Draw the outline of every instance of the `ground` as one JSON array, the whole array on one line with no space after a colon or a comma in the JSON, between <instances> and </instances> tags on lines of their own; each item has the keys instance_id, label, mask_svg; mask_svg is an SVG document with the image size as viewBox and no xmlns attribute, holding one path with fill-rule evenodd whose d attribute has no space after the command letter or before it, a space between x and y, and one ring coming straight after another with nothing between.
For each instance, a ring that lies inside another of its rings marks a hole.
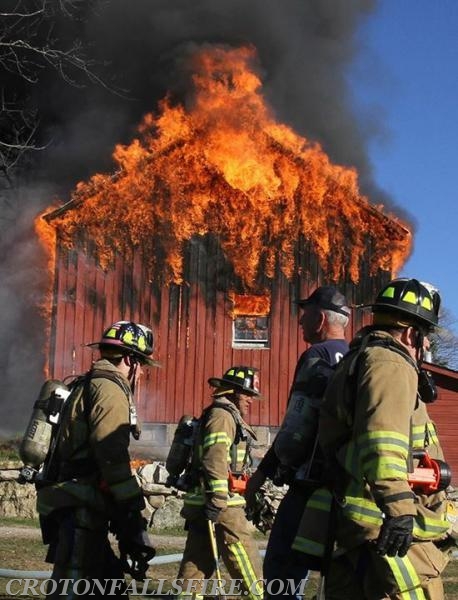
<instances>
[{"instance_id":1,"label":"ground","mask_svg":"<svg viewBox=\"0 0 458 600\"><path fill-rule=\"evenodd\" d=\"M42 545L40 532L37 522L28 522L23 520L0 518L0 569L8 569L20 571L50 571L50 565L44 562L45 547ZM181 553L184 547L185 539L181 531L176 530L153 535L158 555ZM452 560L445 572L443 577L447 600L458 600L458 560ZM156 581L160 579L170 580L176 577L178 563L151 566L146 576ZM306 591L305 600L310 600L316 592L318 577L314 573L310 585ZM9 578L0 577L0 600L11 600L11 596L7 596L5 587ZM267 538L259 533L258 544L263 549L266 545ZM225 577L223 569L221 577ZM39 595L34 597L39 599Z\"/></svg>"}]
</instances>

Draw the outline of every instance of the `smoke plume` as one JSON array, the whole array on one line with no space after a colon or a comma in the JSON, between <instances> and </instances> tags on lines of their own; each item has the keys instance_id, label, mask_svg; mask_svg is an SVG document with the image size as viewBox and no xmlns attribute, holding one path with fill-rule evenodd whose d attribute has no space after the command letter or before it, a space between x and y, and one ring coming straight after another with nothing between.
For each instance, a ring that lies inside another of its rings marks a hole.
<instances>
[{"instance_id":1,"label":"smoke plume","mask_svg":"<svg viewBox=\"0 0 458 600\"><path fill-rule=\"evenodd\" d=\"M48 204L58 195L65 201L78 180L111 167L111 153L115 143L128 143L142 115L155 110L158 101L167 93L184 103L189 102L186 72L186 57L198 46L212 44L238 45L249 44L257 48L259 72L264 83L263 91L277 118L308 138L319 141L334 162L356 168L360 175L362 191L370 195L372 201L388 205L389 201L373 180L367 153L367 136L352 105L347 75L353 60L361 50L358 29L377 7L375 0L156 0L100 0L81 4L80 15L70 23L58 20L53 34L57 39L74 36L80 39L92 67L105 84L87 83L82 87L71 86L53 73L44 74L34 89L32 98L41 117L41 137L46 146L25 186L28 205L13 225L0 220L2 266L0 284L2 344L0 355L0 373L3 393L0 397L1 414L9 417L0 424L0 433L23 431L44 360L38 355L43 346L44 324L37 314L37 298L45 283L41 280L45 272L37 261L37 247L33 237L31 221L43 202L43 185L49 190Z\"/></svg>"}]
</instances>

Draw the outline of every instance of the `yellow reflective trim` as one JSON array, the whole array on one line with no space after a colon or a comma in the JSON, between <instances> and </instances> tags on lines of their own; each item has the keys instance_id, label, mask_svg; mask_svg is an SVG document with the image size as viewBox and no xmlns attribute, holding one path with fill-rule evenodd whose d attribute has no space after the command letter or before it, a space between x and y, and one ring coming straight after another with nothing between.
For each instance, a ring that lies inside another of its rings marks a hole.
<instances>
[{"instance_id":1,"label":"yellow reflective trim","mask_svg":"<svg viewBox=\"0 0 458 600\"><path fill-rule=\"evenodd\" d=\"M239 494L233 494L228 496L227 503L228 506L245 506L246 503L244 497Z\"/></svg>"},{"instance_id":2,"label":"yellow reflective trim","mask_svg":"<svg viewBox=\"0 0 458 600\"><path fill-rule=\"evenodd\" d=\"M192 506L204 506L206 498L204 491L200 488L196 489L191 492L186 493L183 498L183 503ZM245 506L246 503L244 497L238 494L228 494L226 502L228 507L240 507Z\"/></svg>"},{"instance_id":3,"label":"yellow reflective trim","mask_svg":"<svg viewBox=\"0 0 458 600\"><path fill-rule=\"evenodd\" d=\"M126 343L128 345L132 345L133 343L134 338L133 334L134 333L129 330L126 330L122 337L122 341Z\"/></svg>"},{"instance_id":4,"label":"yellow reflective trim","mask_svg":"<svg viewBox=\"0 0 458 600\"><path fill-rule=\"evenodd\" d=\"M390 298L394 298L395 294L395 289L393 286L389 286L383 291L382 296L383 297Z\"/></svg>"},{"instance_id":5,"label":"yellow reflective trim","mask_svg":"<svg viewBox=\"0 0 458 600\"><path fill-rule=\"evenodd\" d=\"M228 484L227 480L210 480L208 483L209 487L212 492L221 492L227 494L228 492Z\"/></svg>"},{"instance_id":6,"label":"yellow reflective trim","mask_svg":"<svg viewBox=\"0 0 458 600\"><path fill-rule=\"evenodd\" d=\"M428 445L432 444L439 445L439 441L434 423L432 422L427 422L426 427L429 444Z\"/></svg>"},{"instance_id":7,"label":"yellow reflective trim","mask_svg":"<svg viewBox=\"0 0 458 600\"><path fill-rule=\"evenodd\" d=\"M364 433L358 437L357 442L359 446L363 446L386 443L395 445L405 449L408 453L409 445L409 437L402 433L396 431L380 430L372 431Z\"/></svg>"},{"instance_id":8,"label":"yellow reflective trim","mask_svg":"<svg viewBox=\"0 0 458 600\"><path fill-rule=\"evenodd\" d=\"M296 536L292 545L292 549L300 552L310 554L319 557L323 557L325 548L324 544L299 536Z\"/></svg>"},{"instance_id":9,"label":"yellow reflective trim","mask_svg":"<svg viewBox=\"0 0 458 600\"><path fill-rule=\"evenodd\" d=\"M261 583L255 573L254 569L243 545L240 541L227 546L229 552L233 555L241 573L245 588L246 588L243 595L251 600L261 600L263 593L263 589Z\"/></svg>"},{"instance_id":10,"label":"yellow reflective trim","mask_svg":"<svg viewBox=\"0 0 458 600\"><path fill-rule=\"evenodd\" d=\"M113 328L111 328L107 333L106 331L105 337L111 338L115 338L116 336L116 332L117 330Z\"/></svg>"},{"instance_id":11,"label":"yellow reflective trim","mask_svg":"<svg viewBox=\"0 0 458 600\"><path fill-rule=\"evenodd\" d=\"M369 481L374 481L380 479L394 479L403 481L407 479L407 470L406 459L392 456L377 456L369 461L364 461L363 467L364 475Z\"/></svg>"},{"instance_id":12,"label":"yellow reflective trim","mask_svg":"<svg viewBox=\"0 0 458 600\"><path fill-rule=\"evenodd\" d=\"M419 514L415 517L413 533L414 537L421 540L435 540L443 537L448 530L450 526L445 514L436 518L427 517L423 514Z\"/></svg>"},{"instance_id":13,"label":"yellow reflective trim","mask_svg":"<svg viewBox=\"0 0 458 600\"><path fill-rule=\"evenodd\" d=\"M417 304L418 302L418 298L415 292L411 291L407 291L402 298L402 301L412 304Z\"/></svg>"},{"instance_id":14,"label":"yellow reflective trim","mask_svg":"<svg viewBox=\"0 0 458 600\"><path fill-rule=\"evenodd\" d=\"M237 448L237 461L239 462L243 462L244 459L246 454L246 448Z\"/></svg>"},{"instance_id":15,"label":"yellow reflective trim","mask_svg":"<svg viewBox=\"0 0 458 600\"><path fill-rule=\"evenodd\" d=\"M397 556L393 557L384 556L384 558L388 564L394 576L399 589L401 600L427 600L421 586L420 580L410 560L407 556L401 558Z\"/></svg>"},{"instance_id":16,"label":"yellow reflective trim","mask_svg":"<svg viewBox=\"0 0 458 600\"><path fill-rule=\"evenodd\" d=\"M424 297L421 303L421 306L427 310L432 310L432 303L430 298L428 297Z\"/></svg>"},{"instance_id":17,"label":"yellow reflective trim","mask_svg":"<svg viewBox=\"0 0 458 600\"><path fill-rule=\"evenodd\" d=\"M203 448L205 449L215 444L219 443L223 443L230 447L231 441L227 433L225 432L214 432L216 433L207 434L204 438L202 445Z\"/></svg>"},{"instance_id":18,"label":"yellow reflective trim","mask_svg":"<svg viewBox=\"0 0 458 600\"><path fill-rule=\"evenodd\" d=\"M372 525L381 526L382 522L382 513L374 502L357 497L345 496L346 503L342 509L344 515L351 520L358 521Z\"/></svg>"},{"instance_id":19,"label":"yellow reflective trim","mask_svg":"<svg viewBox=\"0 0 458 600\"><path fill-rule=\"evenodd\" d=\"M313 493L310 498L307 502L306 507L312 509L320 511L329 512L331 504L331 494L327 489L320 488Z\"/></svg>"}]
</instances>

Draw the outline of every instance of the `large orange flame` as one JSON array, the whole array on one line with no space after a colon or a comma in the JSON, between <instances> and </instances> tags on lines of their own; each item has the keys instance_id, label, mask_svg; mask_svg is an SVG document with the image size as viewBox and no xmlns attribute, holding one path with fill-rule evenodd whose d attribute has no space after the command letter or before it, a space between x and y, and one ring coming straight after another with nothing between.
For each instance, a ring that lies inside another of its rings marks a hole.
<instances>
[{"instance_id":1,"label":"large orange flame","mask_svg":"<svg viewBox=\"0 0 458 600\"><path fill-rule=\"evenodd\" d=\"M116 251L130 252L141 245L149 259L151 271L158 271L157 256L165 256L169 282L182 283L184 245L192 237L212 233L217 235L226 256L248 289L254 288L261 265L265 275L273 278L277 261L286 276L291 277L294 271L294 248L301 235L308 239L325 273L334 281L347 274L356 283L364 255L373 274L379 268L392 273L400 267L410 251L411 236L405 225L373 206L360 194L355 170L333 164L320 146L298 135L289 127L275 121L261 94L261 81L250 66L256 52L251 46L234 49L213 47L194 55L192 69L195 94L192 107L187 108L166 98L160 103L158 114L147 114L139 127L139 136L128 145L117 145L113 155L118 167L115 174L96 174L87 182L80 182L72 195L71 207L53 220L66 244L73 247L82 232L95 242L101 266L108 266Z\"/></svg>"}]
</instances>

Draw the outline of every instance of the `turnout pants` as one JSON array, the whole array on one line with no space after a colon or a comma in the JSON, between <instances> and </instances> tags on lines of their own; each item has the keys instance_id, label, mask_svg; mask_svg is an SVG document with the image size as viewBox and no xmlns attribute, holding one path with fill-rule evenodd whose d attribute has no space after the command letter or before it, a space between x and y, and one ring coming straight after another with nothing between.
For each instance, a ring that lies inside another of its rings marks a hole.
<instances>
[{"instance_id":1,"label":"turnout pants","mask_svg":"<svg viewBox=\"0 0 458 600\"><path fill-rule=\"evenodd\" d=\"M70 600L85 596L93 598L101 598L106 595L127 598L126 585L123 572L120 567L119 560L114 553L108 540L108 524L106 518L100 514L85 508L73 508L56 511L55 518L57 537L51 544L46 561L54 563L51 580L48 584L47 597L58 600L65 596Z\"/></svg>"},{"instance_id":2,"label":"turnout pants","mask_svg":"<svg viewBox=\"0 0 458 600\"><path fill-rule=\"evenodd\" d=\"M232 580L238 580L242 595L249 600L258 600L262 599L261 562L259 552L250 532L243 507L229 507L220 513L219 520L215 527L218 552L224 563ZM211 581L204 589L203 580L211 579L215 574L215 563L209 535L208 522L202 517L188 521L188 533L182 561L179 570L178 579L183 579L181 598L192 595L199 597L206 593L211 594ZM230 588L230 582L226 582L224 586L226 593Z\"/></svg>"},{"instance_id":3,"label":"turnout pants","mask_svg":"<svg viewBox=\"0 0 458 600\"><path fill-rule=\"evenodd\" d=\"M287 585L288 580L294 581L294 590L304 588L303 582L308 578L309 570L305 564L296 564L290 560L291 550L305 507L308 498L313 490L301 490L291 485L279 505L270 534L263 566L263 572L267 590L272 592L272 598L296 598L297 596ZM283 582L284 593L276 593L277 587L276 582Z\"/></svg>"},{"instance_id":4,"label":"turnout pants","mask_svg":"<svg viewBox=\"0 0 458 600\"><path fill-rule=\"evenodd\" d=\"M441 574L448 562L448 557L431 542L419 542L413 544L405 557L383 557L376 554L371 544L367 543L354 549L339 557L332 559L326 578L325 591L326 600L379 600L383 599L400 600L444 600L444 595Z\"/></svg>"}]
</instances>

